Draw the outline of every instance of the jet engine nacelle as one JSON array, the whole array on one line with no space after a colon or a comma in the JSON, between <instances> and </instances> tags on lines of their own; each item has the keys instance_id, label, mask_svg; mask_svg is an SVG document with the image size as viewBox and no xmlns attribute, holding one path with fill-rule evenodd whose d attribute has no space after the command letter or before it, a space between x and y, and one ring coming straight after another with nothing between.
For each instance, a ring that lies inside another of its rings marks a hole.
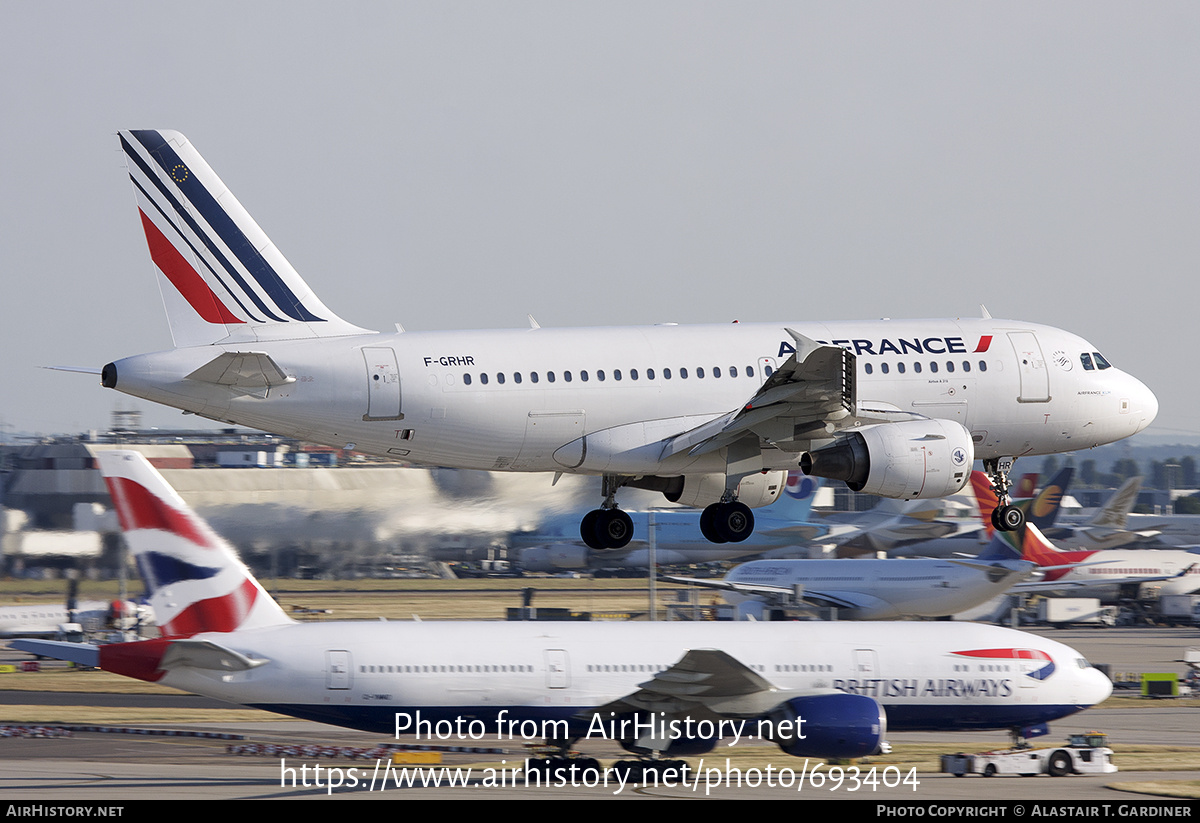
<instances>
[{"instance_id":1,"label":"jet engine nacelle","mask_svg":"<svg viewBox=\"0 0 1200 823\"><path fill-rule=\"evenodd\" d=\"M551 572L588 568L588 559L589 551L586 547L563 544L523 549L520 554L520 565L524 571Z\"/></svg>"},{"instance_id":2,"label":"jet engine nacelle","mask_svg":"<svg viewBox=\"0 0 1200 823\"><path fill-rule=\"evenodd\" d=\"M701 508L721 501L725 491L726 475L718 473L683 476L677 487L662 491L669 501L696 508ZM770 505L778 499L787 482L787 471L769 471L746 476L740 482L737 489L737 500L752 509Z\"/></svg>"},{"instance_id":3,"label":"jet engine nacelle","mask_svg":"<svg viewBox=\"0 0 1200 823\"><path fill-rule=\"evenodd\" d=\"M940 498L958 493L968 481L974 458L973 443L969 432L957 422L938 419L924 419L866 426L848 433L832 446L803 454L799 467L805 474L844 481L850 489L891 498L910 499Z\"/></svg>"},{"instance_id":4,"label":"jet engine nacelle","mask_svg":"<svg viewBox=\"0 0 1200 823\"><path fill-rule=\"evenodd\" d=\"M879 752L884 743L887 728L885 711L879 703L869 696L839 693L792 698L779 705L756 725L763 729L767 720L772 724L770 738L787 754L800 757L851 758L868 756Z\"/></svg>"}]
</instances>

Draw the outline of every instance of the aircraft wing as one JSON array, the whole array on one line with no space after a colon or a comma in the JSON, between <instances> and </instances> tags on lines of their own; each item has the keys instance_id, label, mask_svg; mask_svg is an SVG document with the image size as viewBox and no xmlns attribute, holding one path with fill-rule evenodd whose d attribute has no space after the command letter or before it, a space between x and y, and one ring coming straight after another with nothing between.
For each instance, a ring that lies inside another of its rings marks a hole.
<instances>
[{"instance_id":1,"label":"aircraft wing","mask_svg":"<svg viewBox=\"0 0 1200 823\"><path fill-rule=\"evenodd\" d=\"M754 716L768 711L780 702L780 693L773 684L725 652L713 649L690 650L677 663L640 685L633 693L583 713L584 718L599 715L608 718L610 712L621 714L637 710L654 714L663 711L667 716L687 715L697 719L718 719L722 717Z\"/></svg>"},{"instance_id":2,"label":"aircraft wing","mask_svg":"<svg viewBox=\"0 0 1200 823\"><path fill-rule=\"evenodd\" d=\"M790 329L786 329L796 342L796 351L773 373L741 408L669 439L662 455L663 459L684 452L697 456L716 451L752 434L764 441L789 451L803 450L813 435L827 436L826 423L854 416L857 404L855 385L855 356L842 347L821 344ZM803 441L803 445L787 446L791 441Z\"/></svg>"},{"instance_id":3,"label":"aircraft wing","mask_svg":"<svg viewBox=\"0 0 1200 823\"><path fill-rule=\"evenodd\" d=\"M779 599L794 597L796 593L792 587L768 584L746 583L722 580L708 580L668 576L663 579L675 582L763 597ZM831 606L841 609L878 607L881 601L873 596L858 592L837 592L806 590L800 592L799 599L813 606L824 607Z\"/></svg>"}]
</instances>

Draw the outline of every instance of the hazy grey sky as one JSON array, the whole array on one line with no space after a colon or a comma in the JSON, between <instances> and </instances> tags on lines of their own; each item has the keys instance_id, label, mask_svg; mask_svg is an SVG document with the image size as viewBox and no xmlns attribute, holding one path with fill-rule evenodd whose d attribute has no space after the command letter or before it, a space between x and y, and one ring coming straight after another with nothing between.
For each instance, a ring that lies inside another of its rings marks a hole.
<instances>
[{"instance_id":1,"label":"hazy grey sky","mask_svg":"<svg viewBox=\"0 0 1200 823\"><path fill-rule=\"evenodd\" d=\"M170 347L170 339L115 132L120 128L172 128L185 133L329 307L353 323L384 330L521 326L531 312L543 326L975 315L982 301L994 315L1057 325L1089 338L1112 362L1148 382L1162 405L1153 433L1199 432L1200 392L1192 352L1200 283L1200 5L1193 2L500 2L40 3L0 0L0 193L0 269L3 273L0 423L4 431L74 431L106 427L112 407L139 405L152 425L181 426L197 420L99 388L97 378L43 371L39 365L99 366L119 357Z\"/></svg>"}]
</instances>

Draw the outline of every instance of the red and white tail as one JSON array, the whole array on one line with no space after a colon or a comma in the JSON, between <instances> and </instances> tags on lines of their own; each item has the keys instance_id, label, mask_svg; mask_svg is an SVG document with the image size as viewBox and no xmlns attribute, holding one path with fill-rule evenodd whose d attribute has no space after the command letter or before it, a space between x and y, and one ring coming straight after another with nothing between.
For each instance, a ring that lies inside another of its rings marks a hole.
<instances>
[{"instance_id":1,"label":"red and white tail","mask_svg":"<svg viewBox=\"0 0 1200 823\"><path fill-rule=\"evenodd\" d=\"M255 579L233 549L194 512L140 453L133 451L100 452L98 461L116 509L129 549L133 554L159 625L165 637L186 637L205 632L227 632L287 624L293 622Z\"/></svg>"}]
</instances>

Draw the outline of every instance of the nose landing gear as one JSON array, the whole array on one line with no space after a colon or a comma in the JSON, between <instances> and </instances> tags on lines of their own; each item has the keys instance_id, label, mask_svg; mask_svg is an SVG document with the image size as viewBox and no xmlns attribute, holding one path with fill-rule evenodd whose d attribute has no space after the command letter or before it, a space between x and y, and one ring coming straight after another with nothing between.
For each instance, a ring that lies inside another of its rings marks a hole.
<instances>
[{"instance_id":1,"label":"nose landing gear","mask_svg":"<svg viewBox=\"0 0 1200 823\"><path fill-rule=\"evenodd\" d=\"M1012 457L984 459L984 470L993 486L1000 504L992 512L991 521L994 528L999 531L1015 531L1021 528L1025 522L1024 512L1012 504L1009 492L1008 476L1016 460Z\"/></svg>"}]
</instances>

